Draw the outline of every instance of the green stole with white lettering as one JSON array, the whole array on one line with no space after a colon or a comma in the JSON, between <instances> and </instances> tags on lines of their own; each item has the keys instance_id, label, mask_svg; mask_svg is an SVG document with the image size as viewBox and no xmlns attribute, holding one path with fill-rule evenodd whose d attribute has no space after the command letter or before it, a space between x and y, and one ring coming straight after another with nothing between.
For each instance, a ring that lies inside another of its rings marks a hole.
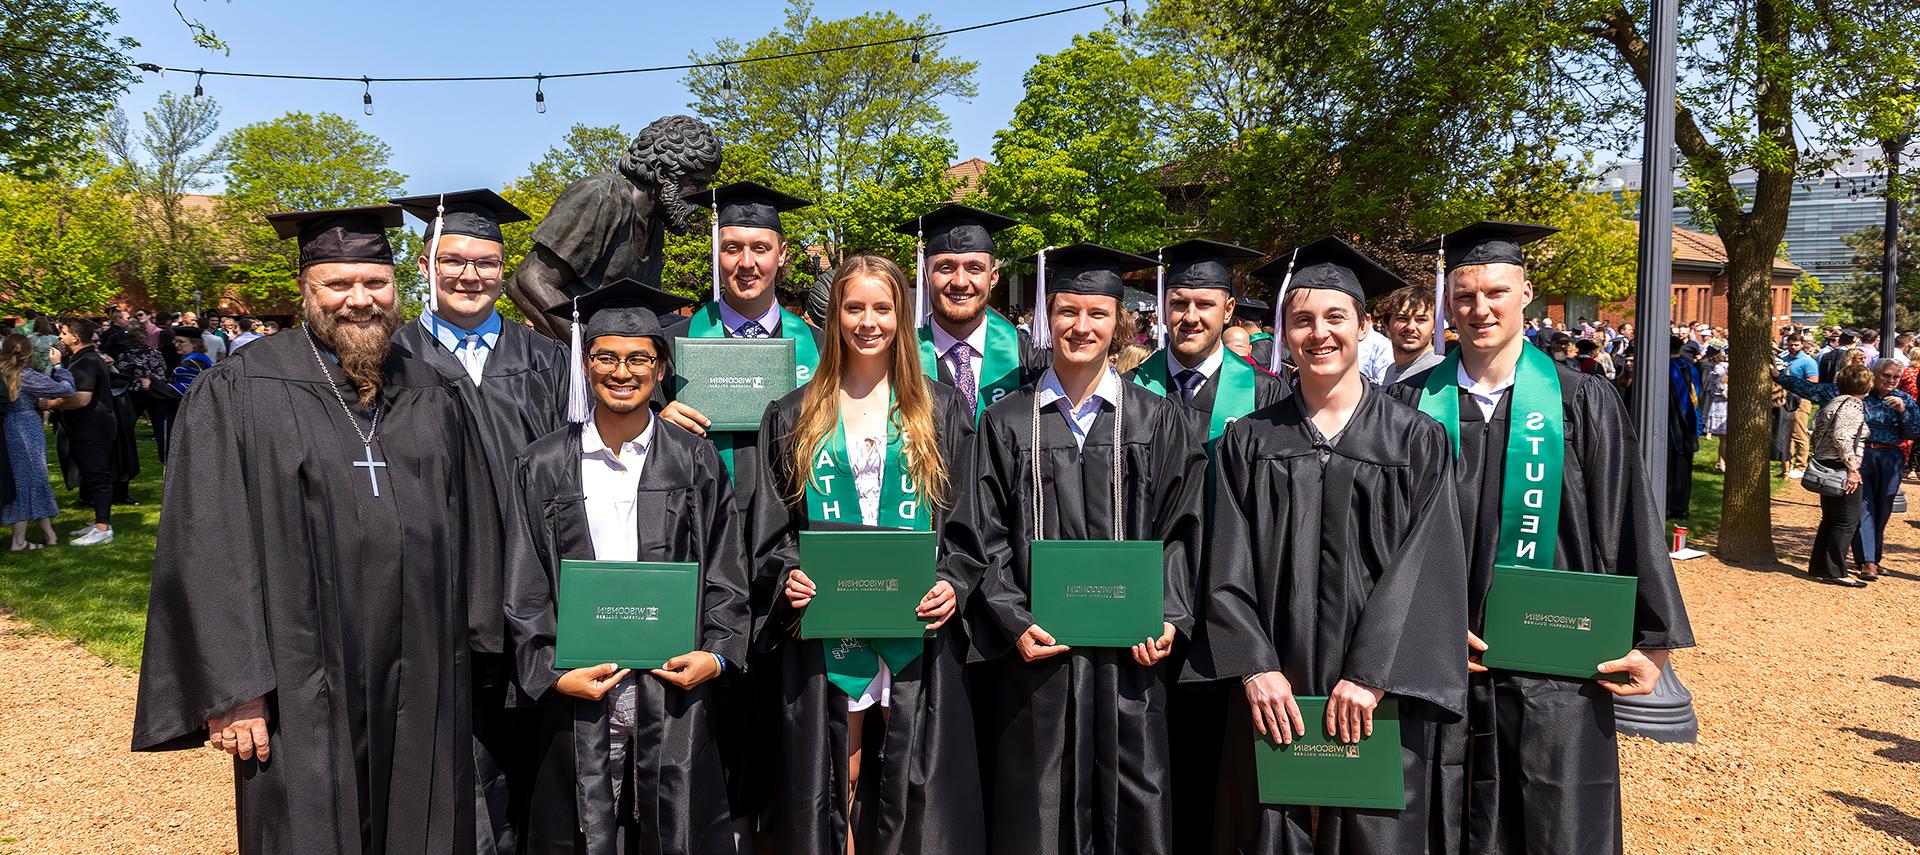
<instances>
[{"instance_id":1,"label":"green stole with white lettering","mask_svg":"<svg viewBox=\"0 0 1920 855\"><path fill-rule=\"evenodd\" d=\"M811 377L818 363L817 347L804 320L782 307L780 311L780 334L774 337L795 340L796 372L796 385L804 385ZM691 338L729 338L721 319L718 301L709 301L690 317L685 336ZM734 452L737 442L736 432L716 432L708 432L707 437L714 445L731 480L734 476Z\"/></svg>"},{"instance_id":2,"label":"green stole with white lettering","mask_svg":"<svg viewBox=\"0 0 1920 855\"><path fill-rule=\"evenodd\" d=\"M1523 345L1509 394L1512 399L1502 483L1500 535L1495 554L1495 564L1540 569L1553 569L1563 484L1565 426L1562 391L1553 359L1540 349ZM1457 347L1430 371L1417 408L1440 422L1447 430L1456 458L1460 457L1459 398L1458 375L1461 350Z\"/></svg>"},{"instance_id":3,"label":"green stole with white lettering","mask_svg":"<svg viewBox=\"0 0 1920 855\"><path fill-rule=\"evenodd\" d=\"M923 638L894 638L872 639L844 638L834 641L823 640L827 676L832 684L850 697L859 698L878 673L883 659L895 674L910 665L923 651ZM862 522L858 493L842 420L819 449L806 488L807 517L812 521L857 524ZM917 495L917 489L903 463L904 441L893 418L893 404L890 394L888 436L883 470L878 521L879 528L931 531L930 514Z\"/></svg>"},{"instance_id":4,"label":"green stole with white lettering","mask_svg":"<svg viewBox=\"0 0 1920 855\"><path fill-rule=\"evenodd\" d=\"M1256 407L1256 376L1254 368L1235 354L1223 352L1221 364L1216 375L1217 387L1206 440L1209 457L1215 444L1228 424L1252 412ZM1178 386L1171 379L1169 349L1162 349L1152 354L1137 367L1133 375L1134 382L1164 397L1172 397L1179 394Z\"/></svg>"},{"instance_id":5,"label":"green stole with white lettering","mask_svg":"<svg viewBox=\"0 0 1920 855\"><path fill-rule=\"evenodd\" d=\"M1017 329L995 311L988 309L985 313L986 334L985 351L975 365L977 387L976 404L973 419L976 426L987 407L1021 386L1020 362L1021 348ZM940 355L935 349L932 323L916 329L923 372L932 381L939 382Z\"/></svg>"}]
</instances>

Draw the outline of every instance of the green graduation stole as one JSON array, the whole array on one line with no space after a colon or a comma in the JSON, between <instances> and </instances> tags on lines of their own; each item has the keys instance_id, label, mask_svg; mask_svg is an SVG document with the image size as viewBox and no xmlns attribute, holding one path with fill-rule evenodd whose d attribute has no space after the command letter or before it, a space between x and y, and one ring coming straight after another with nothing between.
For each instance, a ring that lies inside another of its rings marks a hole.
<instances>
[{"instance_id":1,"label":"green graduation stole","mask_svg":"<svg viewBox=\"0 0 1920 855\"><path fill-rule=\"evenodd\" d=\"M1271 340L1275 337L1270 333L1260 332L1249 335L1250 342L1256 342L1266 340Z\"/></svg>"},{"instance_id":2,"label":"green graduation stole","mask_svg":"<svg viewBox=\"0 0 1920 855\"><path fill-rule=\"evenodd\" d=\"M858 494L842 421L819 448L806 488L807 517L814 522L862 523ZM861 639L843 638L826 644L825 668L830 682L849 697L858 698L879 672L879 663L884 660L893 672L899 673L922 654L924 639L908 638ZM892 400L890 395L888 436L882 479L878 524L882 527L926 531L931 529L930 516L902 462L903 439L892 419Z\"/></svg>"},{"instance_id":3,"label":"green graduation stole","mask_svg":"<svg viewBox=\"0 0 1920 855\"><path fill-rule=\"evenodd\" d=\"M1223 353L1220 367L1216 375L1218 386L1208 429L1207 444L1209 456L1214 445L1229 423L1250 413L1256 408L1256 373L1252 366L1232 353ZM1152 354L1137 367L1133 375L1134 382L1164 397L1178 395L1178 387L1173 383L1169 363L1169 349L1162 349Z\"/></svg>"},{"instance_id":4,"label":"green graduation stole","mask_svg":"<svg viewBox=\"0 0 1920 855\"><path fill-rule=\"evenodd\" d=\"M780 311L780 335L775 337L795 339L796 373L797 385L803 385L810 379L818 361L817 345L810 334L803 334L808 328L805 321L782 307ZM721 320L718 301L708 301L690 317L685 338L727 338L727 332ZM734 452L737 442L736 432L711 432L706 436L714 445L731 480L734 476Z\"/></svg>"},{"instance_id":5,"label":"green graduation stole","mask_svg":"<svg viewBox=\"0 0 1920 855\"><path fill-rule=\"evenodd\" d=\"M1562 391L1552 359L1538 348L1522 346L1511 391L1510 423L1502 483L1500 538L1496 549L1495 564L1552 570L1562 495L1565 429ZM1417 408L1440 422L1447 430L1456 458L1460 456L1458 372L1461 351L1456 347L1429 374Z\"/></svg>"},{"instance_id":6,"label":"green graduation stole","mask_svg":"<svg viewBox=\"0 0 1920 855\"><path fill-rule=\"evenodd\" d=\"M1021 348L1017 329L994 310L988 309L985 313L986 337L985 352L975 366L978 391L973 419L976 426L987 407L1021 386L1020 363ZM932 324L917 328L922 370L929 380L938 382L940 367L933 340Z\"/></svg>"}]
</instances>

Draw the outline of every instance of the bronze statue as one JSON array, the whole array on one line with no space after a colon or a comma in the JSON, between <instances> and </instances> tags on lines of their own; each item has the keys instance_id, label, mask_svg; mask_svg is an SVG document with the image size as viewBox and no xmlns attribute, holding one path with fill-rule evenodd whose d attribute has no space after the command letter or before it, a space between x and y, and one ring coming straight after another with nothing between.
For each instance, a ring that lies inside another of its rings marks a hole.
<instances>
[{"instance_id":1,"label":"bronze statue","mask_svg":"<svg viewBox=\"0 0 1920 855\"><path fill-rule=\"evenodd\" d=\"M665 232L686 233L693 206L681 197L707 187L721 163L721 146L715 134L699 120L686 116L668 116L655 121L637 135L617 164L617 171L588 176L569 185L533 232L534 248L518 266L506 290L535 328L551 337L563 340L568 333L565 324L540 310L626 277L658 285L663 266Z\"/></svg>"}]
</instances>

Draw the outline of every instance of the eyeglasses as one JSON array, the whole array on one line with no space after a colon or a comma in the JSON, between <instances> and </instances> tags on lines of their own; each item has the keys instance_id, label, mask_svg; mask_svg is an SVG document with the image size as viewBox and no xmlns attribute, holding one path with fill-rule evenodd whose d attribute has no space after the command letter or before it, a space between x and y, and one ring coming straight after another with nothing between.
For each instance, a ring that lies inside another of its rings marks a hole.
<instances>
[{"instance_id":1,"label":"eyeglasses","mask_svg":"<svg viewBox=\"0 0 1920 855\"><path fill-rule=\"evenodd\" d=\"M444 277L460 277L470 265L479 277L486 279L494 279L499 277L503 270L503 263L497 259L463 259L445 256L436 258L436 264L439 274Z\"/></svg>"},{"instance_id":2,"label":"eyeglasses","mask_svg":"<svg viewBox=\"0 0 1920 855\"><path fill-rule=\"evenodd\" d=\"M588 357L590 363L601 373L610 374L616 372L619 366L624 365L633 373L645 372L659 362L657 357L644 354L630 354L623 359L610 353L600 352L592 354Z\"/></svg>"}]
</instances>

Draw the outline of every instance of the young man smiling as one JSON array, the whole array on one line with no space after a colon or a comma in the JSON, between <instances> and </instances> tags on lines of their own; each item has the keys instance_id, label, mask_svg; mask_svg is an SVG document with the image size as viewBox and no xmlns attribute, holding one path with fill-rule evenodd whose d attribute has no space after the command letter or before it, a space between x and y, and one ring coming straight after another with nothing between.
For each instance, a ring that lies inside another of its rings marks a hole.
<instances>
[{"instance_id":1,"label":"young man smiling","mask_svg":"<svg viewBox=\"0 0 1920 855\"><path fill-rule=\"evenodd\" d=\"M1466 676L1453 647L1465 629L1465 566L1446 435L1438 423L1393 400L1360 373L1360 351L1370 326L1364 299L1401 285L1395 276L1336 237L1303 246L1277 263L1296 265L1289 289L1280 295L1280 333L1295 361L1297 389L1289 398L1229 425L1217 448L1208 555L1199 599L1205 617L1182 677L1188 681L1236 680L1224 739L1222 796L1215 806L1214 850L1248 853L1421 853L1426 845L1432 727L1459 718L1465 707ZM1354 744L1373 734L1375 715L1386 710L1400 723L1400 743L1372 747L1399 757L1405 809L1396 811L1261 804L1255 764L1255 734L1279 745L1310 732ZM1324 716L1302 717L1300 696L1325 697Z\"/></svg>"},{"instance_id":2,"label":"young man smiling","mask_svg":"<svg viewBox=\"0 0 1920 855\"><path fill-rule=\"evenodd\" d=\"M1172 651L1177 634L1192 630L1191 585L1201 543L1205 457L1178 404L1122 378L1108 365L1109 350L1122 320L1122 273L1152 266L1154 260L1086 243L1043 252L1048 291L1037 302L1051 345L1051 367L1037 380L988 407L974 445L971 482L959 485L957 506L943 533L956 576L983 579L970 619L974 644L990 662L975 684L991 851L1037 853L1169 852L1173 845L1172 798L1166 783L1172 752L1164 716L1172 674L1161 663ZM1030 608L1032 579L1028 543L1038 540L1149 540L1163 544L1164 621L1159 635L1125 647L1068 647L1037 623Z\"/></svg>"},{"instance_id":3,"label":"young man smiling","mask_svg":"<svg viewBox=\"0 0 1920 855\"><path fill-rule=\"evenodd\" d=\"M1439 729L1435 780L1435 852L1621 852L1619 765L1614 734L1613 696L1651 693L1671 650L1694 644L1640 456L1635 429L1616 390L1605 379L1558 364L1538 348L1526 346L1524 310L1534 297L1522 246L1556 231L1542 226L1482 221L1413 249L1444 254L1448 318L1459 337L1458 347L1437 366L1390 389L1392 395L1437 418L1450 434L1469 575L1467 594L1471 678L1467 721ZM1594 668L1599 673L1626 675L1626 683L1489 670L1478 662L1486 598L1495 564L1638 576L1632 649ZM1506 527L1502 512L1522 504L1527 480L1559 481L1558 500Z\"/></svg>"},{"instance_id":4,"label":"young man smiling","mask_svg":"<svg viewBox=\"0 0 1920 855\"><path fill-rule=\"evenodd\" d=\"M1163 313L1169 331L1165 348L1150 356L1132 375L1132 380L1180 404L1196 434L1204 436L1209 443L1218 439L1228 423L1284 398L1288 388L1281 380L1233 357L1223 346L1222 335L1236 308L1233 265L1261 256L1255 250L1198 238L1163 248L1155 254L1166 268Z\"/></svg>"},{"instance_id":5,"label":"young man smiling","mask_svg":"<svg viewBox=\"0 0 1920 855\"><path fill-rule=\"evenodd\" d=\"M1018 224L1012 219L959 204L948 204L902 224L895 230L923 241L921 287L930 306L930 325L915 319L923 369L930 378L955 387L970 406L976 423L987 407L1034 378L1047 366L1047 351L1034 349L1030 335L986 305L1000 279L992 234Z\"/></svg>"}]
</instances>

